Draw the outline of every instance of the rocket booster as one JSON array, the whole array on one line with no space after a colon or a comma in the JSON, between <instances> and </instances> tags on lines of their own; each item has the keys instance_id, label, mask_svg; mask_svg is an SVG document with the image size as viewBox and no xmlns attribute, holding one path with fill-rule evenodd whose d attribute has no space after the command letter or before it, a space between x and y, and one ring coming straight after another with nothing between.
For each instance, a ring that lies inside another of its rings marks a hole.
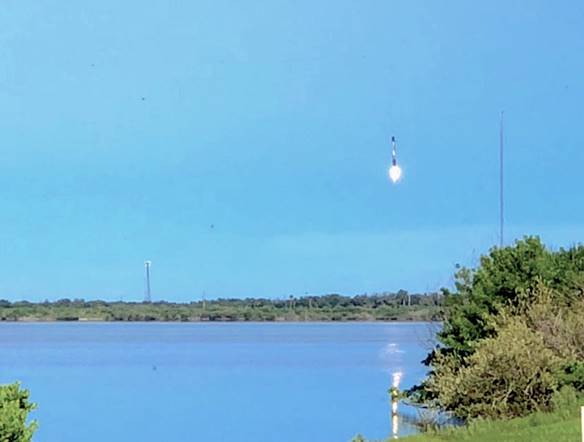
<instances>
[{"instance_id":1,"label":"rocket booster","mask_svg":"<svg viewBox=\"0 0 584 442\"><path fill-rule=\"evenodd\" d=\"M389 170L389 176L392 182L396 183L400 180L402 173L401 169L398 164L397 159L397 148L396 141L393 135L391 139L392 145L392 164Z\"/></svg>"}]
</instances>

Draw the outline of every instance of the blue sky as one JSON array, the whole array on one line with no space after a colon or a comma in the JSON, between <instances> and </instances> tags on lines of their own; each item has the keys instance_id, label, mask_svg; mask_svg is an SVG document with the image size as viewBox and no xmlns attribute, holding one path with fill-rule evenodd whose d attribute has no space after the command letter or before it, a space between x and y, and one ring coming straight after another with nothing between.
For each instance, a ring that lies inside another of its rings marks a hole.
<instances>
[{"instance_id":1,"label":"blue sky","mask_svg":"<svg viewBox=\"0 0 584 442\"><path fill-rule=\"evenodd\" d=\"M281 296L336 292L351 294L404 288L413 291L434 290L451 283L454 264L472 264L498 240L498 118L503 108L506 116L507 239L538 233L552 248L580 242L584 233L584 197L582 193L584 73L584 3L577 1L322 1L114 1L86 2L6 0L0 11L0 201L0 298L37 300L76 297L131 300L143 298L143 260L153 260L153 299L189 300L207 297ZM405 179L395 187L387 179L391 134L396 136Z\"/></svg>"}]
</instances>

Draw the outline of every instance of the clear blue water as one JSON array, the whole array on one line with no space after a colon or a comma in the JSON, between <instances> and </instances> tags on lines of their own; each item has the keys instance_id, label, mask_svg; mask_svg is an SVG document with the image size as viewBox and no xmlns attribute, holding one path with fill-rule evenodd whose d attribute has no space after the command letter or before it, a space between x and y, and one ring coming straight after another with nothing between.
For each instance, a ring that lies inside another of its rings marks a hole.
<instances>
[{"instance_id":1,"label":"clear blue water","mask_svg":"<svg viewBox=\"0 0 584 442\"><path fill-rule=\"evenodd\" d=\"M266 441L323 442L348 441L359 432L372 440L386 438L391 434L390 410L387 391L391 383L391 374L396 371L404 372L403 386L409 386L424 377L425 369L420 362L428 351L423 342L431 336L430 325L418 323L267 324L245 323L183 324L178 323L4 323L0 325L0 384L20 380L40 407L32 415L41 424L35 440L43 442L164 441ZM411 428L401 424L400 433L412 432Z\"/></svg>"}]
</instances>

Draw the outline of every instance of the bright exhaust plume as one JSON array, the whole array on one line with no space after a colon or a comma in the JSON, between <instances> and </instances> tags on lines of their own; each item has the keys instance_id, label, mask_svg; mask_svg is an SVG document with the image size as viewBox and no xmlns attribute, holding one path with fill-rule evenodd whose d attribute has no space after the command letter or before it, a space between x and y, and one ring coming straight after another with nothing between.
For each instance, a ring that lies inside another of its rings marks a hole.
<instances>
[{"instance_id":1,"label":"bright exhaust plume","mask_svg":"<svg viewBox=\"0 0 584 442\"><path fill-rule=\"evenodd\" d=\"M395 183L400 180L401 176L402 176L402 172L401 168L397 165L392 165L390 169L389 170L389 176L392 182Z\"/></svg>"}]
</instances>

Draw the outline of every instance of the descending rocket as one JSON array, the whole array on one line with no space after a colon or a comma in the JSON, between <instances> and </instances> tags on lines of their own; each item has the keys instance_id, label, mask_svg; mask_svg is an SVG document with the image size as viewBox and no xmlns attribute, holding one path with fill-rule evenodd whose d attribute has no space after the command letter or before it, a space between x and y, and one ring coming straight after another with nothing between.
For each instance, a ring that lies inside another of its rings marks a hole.
<instances>
[{"instance_id":1,"label":"descending rocket","mask_svg":"<svg viewBox=\"0 0 584 442\"><path fill-rule=\"evenodd\" d=\"M392 182L395 183L401 178L402 172L400 168L397 163L397 154L395 137L392 135L392 164L389 170L389 176Z\"/></svg>"}]
</instances>

